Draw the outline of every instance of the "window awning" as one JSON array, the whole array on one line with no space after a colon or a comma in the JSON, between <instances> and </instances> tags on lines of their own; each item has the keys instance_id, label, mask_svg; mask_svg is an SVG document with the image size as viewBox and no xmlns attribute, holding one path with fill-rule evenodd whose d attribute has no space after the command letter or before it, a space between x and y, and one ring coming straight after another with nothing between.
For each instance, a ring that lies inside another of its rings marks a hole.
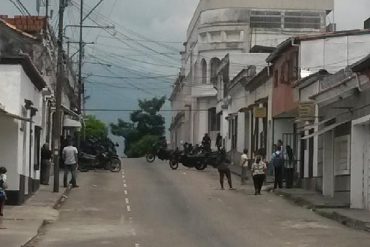
<instances>
[{"instance_id":1,"label":"window awning","mask_svg":"<svg viewBox=\"0 0 370 247\"><path fill-rule=\"evenodd\" d=\"M80 122L69 118L65 118L64 121L63 126L66 128L81 128L82 126Z\"/></svg>"},{"instance_id":2,"label":"window awning","mask_svg":"<svg viewBox=\"0 0 370 247\"><path fill-rule=\"evenodd\" d=\"M301 140L305 140L313 137L321 135L341 125L348 122L348 120L344 121L338 123L335 123L331 125L327 126L320 130L312 134L302 137Z\"/></svg>"},{"instance_id":3,"label":"window awning","mask_svg":"<svg viewBox=\"0 0 370 247\"><path fill-rule=\"evenodd\" d=\"M15 119L28 122L31 122L31 119L27 118L14 114L10 113L5 110L0 108L0 117L6 117Z\"/></svg>"}]
</instances>

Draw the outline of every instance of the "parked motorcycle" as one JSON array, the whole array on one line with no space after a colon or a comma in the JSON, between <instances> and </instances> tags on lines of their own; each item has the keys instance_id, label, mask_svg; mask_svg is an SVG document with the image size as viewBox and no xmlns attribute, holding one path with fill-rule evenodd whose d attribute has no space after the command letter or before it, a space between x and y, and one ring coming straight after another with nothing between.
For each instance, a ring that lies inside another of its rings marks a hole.
<instances>
[{"instance_id":1,"label":"parked motorcycle","mask_svg":"<svg viewBox=\"0 0 370 247\"><path fill-rule=\"evenodd\" d=\"M85 153L82 152L79 156L79 170L82 171L86 171L100 169L110 170L112 172L117 172L121 171L121 161L118 155L112 153L106 152L96 155L92 155Z\"/></svg>"},{"instance_id":2,"label":"parked motorcycle","mask_svg":"<svg viewBox=\"0 0 370 247\"><path fill-rule=\"evenodd\" d=\"M179 151L179 149L177 149L174 153L172 157L172 160L170 160L170 165L172 169L177 169L179 163L180 163L186 167L192 168L196 168L198 170L203 170L207 168L209 166L211 166L215 168L219 165L220 160L222 157L222 153L218 152L208 152L204 149L202 147L193 149L188 147L184 147L184 151Z\"/></svg>"},{"instance_id":3,"label":"parked motorcycle","mask_svg":"<svg viewBox=\"0 0 370 247\"><path fill-rule=\"evenodd\" d=\"M146 158L147 162L152 163L154 162L157 157L161 160L170 160L171 156L172 156L173 152L172 150L162 149L158 149L156 150L155 150L146 154Z\"/></svg>"},{"instance_id":4,"label":"parked motorcycle","mask_svg":"<svg viewBox=\"0 0 370 247\"><path fill-rule=\"evenodd\" d=\"M91 139L85 141L81 146L81 151L79 155L79 171L85 171L98 169L102 169L109 170L113 172L119 172L121 169L121 161L118 155L117 155L115 147L118 145L115 145L107 138L103 140L95 139L91 138Z\"/></svg>"}]
</instances>

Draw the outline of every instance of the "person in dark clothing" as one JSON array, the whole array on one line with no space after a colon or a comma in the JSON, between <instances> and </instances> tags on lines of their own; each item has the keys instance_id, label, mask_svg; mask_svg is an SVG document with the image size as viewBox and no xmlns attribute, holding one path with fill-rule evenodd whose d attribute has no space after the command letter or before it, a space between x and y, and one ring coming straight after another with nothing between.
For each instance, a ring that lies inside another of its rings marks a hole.
<instances>
[{"instance_id":1,"label":"person in dark clothing","mask_svg":"<svg viewBox=\"0 0 370 247\"><path fill-rule=\"evenodd\" d=\"M216 146L219 152L220 150L221 152L222 144L222 137L220 133L218 133L216 140Z\"/></svg>"},{"instance_id":2,"label":"person in dark clothing","mask_svg":"<svg viewBox=\"0 0 370 247\"><path fill-rule=\"evenodd\" d=\"M49 185L50 170L51 164L52 152L50 151L48 143L45 143L42 148L41 151L41 166L40 183L44 185Z\"/></svg>"},{"instance_id":3,"label":"person in dark clothing","mask_svg":"<svg viewBox=\"0 0 370 247\"><path fill-rule=\"evenodd\" d=\"M211 150L211 139L208 134L209 133L206 133L203 138L202 141L202 145L205 151L210 152Z\"/></svg>"},{"instance_id":4,"label":"person in dark clothing","mask_svg":"<svg viewBox=\"0 0 370 247\"><path fill-rule=\"evenodd\" d=\"M272 161L272 165L274 166L275 180L274 185L274 189L278 188L276 187L282 188L282 180L284 164L284 155L282 151L280 146L277 146L277 151L273 154Z\"/></svg>"},{"instance_id":5,"label":"person in dark clothing","mask_svg":"<svg viewBox=\"0 0 370 247\"><path fill-rule=\"evenodd\" d=\"M7 177L6 172L7 174L7 169L4 167L0 167L0 216L2 217L3 215L4 205L7 198L6 194L7 184Z\"/></svg>"},{"instance_id":6,"label":"person in dark clothing","mask_svg":"<svg viewBox=\"0 0 370 247\"><path fill-rule=\"evenodd\" d=\"M230 190L233 190L231 175L231 172L229 168L230 161L227 159L226 154L224 150L221 150L220 153L217 169L218 169L220 182L221 190L224 190L224 177L226 176Z\"/></svg>"},{"instance_id":7,"label":"person in dark clothing","mask_svg":"<svg viewBox=\"0 0 370 247\"><path fill-rule=\"evenodd\" d=\"M287 188L291 188L293 187L294 173L294 156L292 148L288 145L286 147L286 154L287 158L285 162L286 178L286 186Z\"/></svg>"}]
</instances>

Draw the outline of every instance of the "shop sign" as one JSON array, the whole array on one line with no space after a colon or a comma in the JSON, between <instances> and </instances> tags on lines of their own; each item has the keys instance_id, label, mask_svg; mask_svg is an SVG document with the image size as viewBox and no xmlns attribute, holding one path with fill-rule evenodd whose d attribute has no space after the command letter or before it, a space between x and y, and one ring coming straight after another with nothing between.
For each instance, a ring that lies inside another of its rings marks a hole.
<instances>
[{"instance_id":1,"label":"shop sign","mask_svg":"<svg viewBox=\"0 0 370 247\"><path fill-rule=\"evenodd\" d=\"M267 116L267 108L265 107L255 107L254 109L255 117L258 118L266 118Z\"/></svg>"},{"instance_id":2,"label":"shop sign","mask_svg":"<svg viewBox=\"0 0 370 247\"><path fill-rule=\"evenodd\" d=\"M315 104L312 102L300 102L298 108L298 114L300 119L311 119L315 118Z\"/></svg>"}]
</instances>

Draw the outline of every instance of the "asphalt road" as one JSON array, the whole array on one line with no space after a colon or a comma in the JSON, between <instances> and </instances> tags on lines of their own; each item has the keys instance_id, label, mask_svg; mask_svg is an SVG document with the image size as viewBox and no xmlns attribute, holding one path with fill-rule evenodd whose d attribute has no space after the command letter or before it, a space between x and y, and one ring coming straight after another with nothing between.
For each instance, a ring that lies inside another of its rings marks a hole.
<instances>
[{"instance_id":1,"label":"asphalt road","mask_svg":"<svg viewBox=\"0 0 370 247\"><path fill-rule=\"evenodd\" d=\"M173 172L166 163L158 162L150 165L141 159L123 160L123 172L118 174L102 171L79 174L80 188L72 191L68 200L61 210L59 220L48 226L35 245L39 247L88 247L102 246L163 247L240 247L290 246L294 247L363 246L370 246L370 234L350 229L317 215L309 210L295 206L273 194L266 193L261 196L254 196L251 185L241 186L238 179L234 176L235 191L219 190L217 170L210 169L201 172L183 167Z\"/></svg>"}]
</instances>

